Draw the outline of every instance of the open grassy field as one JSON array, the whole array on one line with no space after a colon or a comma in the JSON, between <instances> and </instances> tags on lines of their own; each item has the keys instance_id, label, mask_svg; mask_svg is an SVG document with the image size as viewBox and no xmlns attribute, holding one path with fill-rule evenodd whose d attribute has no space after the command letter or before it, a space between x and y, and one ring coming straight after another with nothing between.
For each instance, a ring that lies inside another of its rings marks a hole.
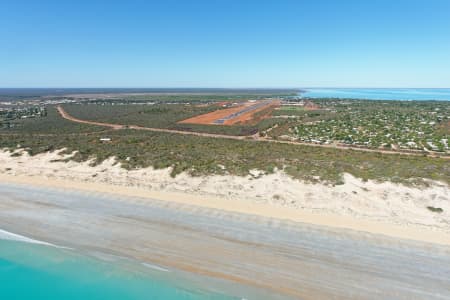
<instances>
[{"instance_id":1,"label":"open grassy field","mask_svg":"<svg viewBox=\"0 0 450 300\"><path fill-rule=\"evenodd\" d=\"M301 111L305 111L305 108L302 106L287 105L283 105L285 106L282 106L275 110L277 110L282 112L286 112Z\"/></svg>"}]
</instances>

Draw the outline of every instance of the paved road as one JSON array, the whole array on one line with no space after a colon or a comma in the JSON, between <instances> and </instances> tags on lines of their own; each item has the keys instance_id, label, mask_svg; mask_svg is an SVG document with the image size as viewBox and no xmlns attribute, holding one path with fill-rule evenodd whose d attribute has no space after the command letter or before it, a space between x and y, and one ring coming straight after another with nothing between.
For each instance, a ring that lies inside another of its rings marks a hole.
<instances>
[{"instance_id":1,"label":"paved road","mask_svg":"<svg viewBox=\"0 0 450 300\"><path fill-rule=\"evenodd\" d=\"M450 299L450 247L425 244L348 231L341 231L327 228L240 214L234 214L216 210L146 199L134 198L125 199L101 194L4 184L0 182L0 228L37 239L88 251L97 251L135 258L141 261L209 276L255 287L264 292L264 298L252 298L245 295L249 299L397 299L401 300L426 299Z\"/></svg>"}]
</instances>

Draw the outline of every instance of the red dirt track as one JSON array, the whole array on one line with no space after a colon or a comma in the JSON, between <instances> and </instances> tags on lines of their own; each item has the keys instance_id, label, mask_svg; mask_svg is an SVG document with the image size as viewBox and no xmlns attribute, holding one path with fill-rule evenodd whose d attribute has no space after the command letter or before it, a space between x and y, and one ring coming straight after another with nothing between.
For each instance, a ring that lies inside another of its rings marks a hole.
<instances>
[{"instance_id":1,"label":"red dirt track","mask_svg":"<svg viewBox=\"0 0 450 300\"><path fill-rule=\"evenodd\" d=\"M280 105L280 101L265 101L264 103L258 102L246 102L237 106L229 108L219 110L187 119L179 122L180 123L211 125L233 125L239 123L248 123L254 120L254 115L259 112L270 109L270 110ZM229 117L234 114L237 115L233 117Z\"/></svg>"},{"instance_id":2,"label":"red dirt track","mask_svg":"<svg viewBox=\"0 0 450 300\"><path fill-rule=\"evenodd\" d=\"M283 144L302 145L313 147L329 148L377 153L390 154L396 154L412 156L423 156L425 153L415 153L402 151L361 148L348 146L328 144L327 145L321 144L316 144L294 141L288 141L268 139L261 137L257 134L250 136L240 136L220 134L215 134L198 132L159 128L144 127L133 125L115 124L79 119L72 116L65 111L62 106L58 105L57 110L62 118L73 122L99 126L108 127L114 130L129 129L168 133L198 136L203 137L218 138L234 140L243 140L259 142L266 142ZM435 157L445 159L450 159L450 156L442 156L431 153L425 154L430 157ZM251 114L254 114L253 110Z\"/></svg>"}]
</instances>

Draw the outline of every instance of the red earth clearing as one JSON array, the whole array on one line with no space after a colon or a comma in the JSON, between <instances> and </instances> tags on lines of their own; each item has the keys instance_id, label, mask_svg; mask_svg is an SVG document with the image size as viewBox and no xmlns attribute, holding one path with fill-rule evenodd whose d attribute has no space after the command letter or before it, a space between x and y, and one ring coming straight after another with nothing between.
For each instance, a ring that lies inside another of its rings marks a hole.
<instances>
[{"instance_id":1,"label":"red earth clearing","mask_svg":"<svg viewBox=\"0 0 450 300\"><path fill-rule=\"evenodd\" d=\"M281 102L278 100L261 100L259 101L249 101L230 108L222 109L190 118L179 122L179 123L213 125L233 125L238 123L242 124L260 120L266 116L276 107L280 106ZM261 115L255 116L257 113L265 111Z\"/></svg>"}]
</instances>

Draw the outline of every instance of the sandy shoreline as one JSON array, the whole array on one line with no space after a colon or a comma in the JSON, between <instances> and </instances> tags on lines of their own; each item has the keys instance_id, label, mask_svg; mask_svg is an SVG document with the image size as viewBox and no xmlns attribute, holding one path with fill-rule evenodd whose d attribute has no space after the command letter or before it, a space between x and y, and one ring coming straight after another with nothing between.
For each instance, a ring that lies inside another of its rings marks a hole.
<instances>
[{"instance_id":1,"label":"sandy shoreline","mask_svg":"<svg viewBox=\"0 0 450 300\"><path fill-rule=\"evenodd\" d=\"M176 272L180 271L212 278L249 288L265 295L257 297L239 293L240 298L253 299L390 299L394 294L396 299L443 299L441 295L450 295L450 280L447 276L450 264L450 246L404 240L380 235L313 225L227 211L161 200L102 192L68 188L64 184L56 188L53 180L50 185L35 186L1 181L0 186L0 228L9 232L73 249L81 252L128 258L138 262L154 265Z\"/></svg>"},{"instance_id":2,"label":"sandy shoreline","mask_svg":"<svg viewBox=\"0 0 450 300\"><path fill-rule=\"evenodd\" d=\"M62 189L71 189L133 197L156 199L220 210L344 229L348 229L401 238L440 244L450 245L450 191L448 186L434 181L429 188L418 189L389 183L364 182L349 175L345 175L345 185L332 187L320 184L308 184L293 179L281 172L268 175L262 175L255 171L247 177L227 176L192 177L186 174L181 174L174 179L170 177L170 170L161 170L145 169L128 171L121 168L112 159L92 168L89 163L63 162L53 162L62 157L55 152L30 157L26 154L11 158L11 153L3 151L0 155L0 181L18 184L41 186ZM427 210L426 206L443 207L444 213L434 213Z\"/></svg>"}]
</instances>

